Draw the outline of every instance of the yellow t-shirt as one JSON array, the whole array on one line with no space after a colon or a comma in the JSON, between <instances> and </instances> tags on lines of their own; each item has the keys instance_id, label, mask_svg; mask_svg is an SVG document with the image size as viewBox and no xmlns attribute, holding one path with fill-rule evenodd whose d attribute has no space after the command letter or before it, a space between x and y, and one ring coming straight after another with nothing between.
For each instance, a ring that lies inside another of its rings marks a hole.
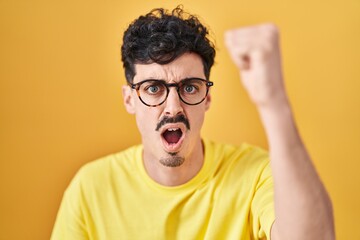
<instances>
[{"instance_id":1,"label":"yellow t-shirt","mask_svg":"<svg viewBox=\"0 0 360 240\"><path fill-rule=\"evenodd\" d=\"M197 239L269 239L271 226L274 220L273 189L273 182L267 153L259 148L244 144L240 147L214 143L205 139L205 158L203 167L195 177L185 184L174 187L162 186L151 179L146 173L142 160L142 145L136 146L119 153L111 155L85 165L77 174L66 191L56 220L51 239L55 240L59 239L64 240L99 239L103 240L122 239L148 240Z\"/></svg>"}]
</instances>

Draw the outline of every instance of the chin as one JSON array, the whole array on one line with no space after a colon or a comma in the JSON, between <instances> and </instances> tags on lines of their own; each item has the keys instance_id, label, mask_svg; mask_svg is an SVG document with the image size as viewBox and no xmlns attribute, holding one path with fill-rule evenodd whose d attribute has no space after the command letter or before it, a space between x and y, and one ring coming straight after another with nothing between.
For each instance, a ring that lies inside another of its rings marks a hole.
<instances>
[{"instance_id":1,"label":"chin","mask_svg":"<svg viewBox=\"0 0 360 240\"><path fill-rule=\"evenodd\" d=\"M170 155L166 157L164 157L159 159L159 161L163 166L168 167L174 168L179 167L184 163L185 159L186 158L176 155Z\"/></svg>"}]
</instances>

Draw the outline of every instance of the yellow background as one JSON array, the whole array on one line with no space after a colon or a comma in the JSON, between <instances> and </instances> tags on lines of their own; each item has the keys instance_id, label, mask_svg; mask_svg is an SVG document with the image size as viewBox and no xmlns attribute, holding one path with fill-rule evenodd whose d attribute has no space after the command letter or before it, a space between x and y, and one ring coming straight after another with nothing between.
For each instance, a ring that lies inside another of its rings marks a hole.
<instances>
[{"instance_id":1,"label":"yellow background","mask_svg":"<svg viewBox=\"0 0 360 240\"><path fill-rule=\"evenodd\" d=\"M204 136L218 141L239 144L244 141L266 147L266 139L255 108L250 102L239 81L237 71L226 52L223 42L223 34L226 29L269 21L274 22L281 28L284 69L287 87L301 133L317 168L332 198L335 210L337 235L339 240L360 239L359 217L360 213L360 160L358 152L360 145L360 34L360 0L317 1L245 0L241 1L225 0L221 1L205 0L165 1L153 0L124 1L64 0L47 1L43 0L0 0L0 239L48 239L53 225L63 192L78 168L85 163L102 156L123 149L140 141L133 117L127 114L122 104L121 87L125 81L119 52L123 31L133 19L153 8L161 6L173 8L181 2L189 12L198 14L210 28L218 49L215 66L210 77L216 84L212 90L213 100L203 131Z\"/></svg>"}]
</instances>

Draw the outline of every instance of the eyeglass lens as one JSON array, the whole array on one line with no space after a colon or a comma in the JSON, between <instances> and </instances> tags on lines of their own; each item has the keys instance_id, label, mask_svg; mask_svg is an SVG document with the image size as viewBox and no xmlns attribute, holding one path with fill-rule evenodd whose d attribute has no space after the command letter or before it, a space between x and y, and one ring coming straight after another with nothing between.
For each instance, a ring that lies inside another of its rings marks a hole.
<instances>
[{"instance_id":1,"label":"eyeglass lens","mask_svg":"<svg viewBox=\"0 0 360 240\"><path fill-rule=\"evenodd\" d=\"M207 88L206 81L197 79L188 79L180 82L176 84L178 93L182 101L188 104L193 105L197 104L203 101L207 94ZM166 83L162 81L156 80L149 80L143 82L138 89L139 96L145 104L153 106L162 104L166 99L168 95L169 89L166 85ZM168 85L175 86L175 85L168 84Z\"/></svg>"}]
</instances>

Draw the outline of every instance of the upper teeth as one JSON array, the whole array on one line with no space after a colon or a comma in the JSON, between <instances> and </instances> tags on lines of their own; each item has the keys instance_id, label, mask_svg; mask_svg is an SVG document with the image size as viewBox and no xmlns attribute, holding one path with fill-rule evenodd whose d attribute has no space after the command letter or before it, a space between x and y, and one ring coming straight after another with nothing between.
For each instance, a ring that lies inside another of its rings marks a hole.
<instances>
[{"instance_id":1,"label":"upper teeth","mask_svg":"<svg viewBox=\"0 0 360 240\"><path fill-rule=\"evenodd\" d=\"M180 128L168 128L170 129L166 129L169 131L176 131Z\"/></svg>"}]
</instances>

